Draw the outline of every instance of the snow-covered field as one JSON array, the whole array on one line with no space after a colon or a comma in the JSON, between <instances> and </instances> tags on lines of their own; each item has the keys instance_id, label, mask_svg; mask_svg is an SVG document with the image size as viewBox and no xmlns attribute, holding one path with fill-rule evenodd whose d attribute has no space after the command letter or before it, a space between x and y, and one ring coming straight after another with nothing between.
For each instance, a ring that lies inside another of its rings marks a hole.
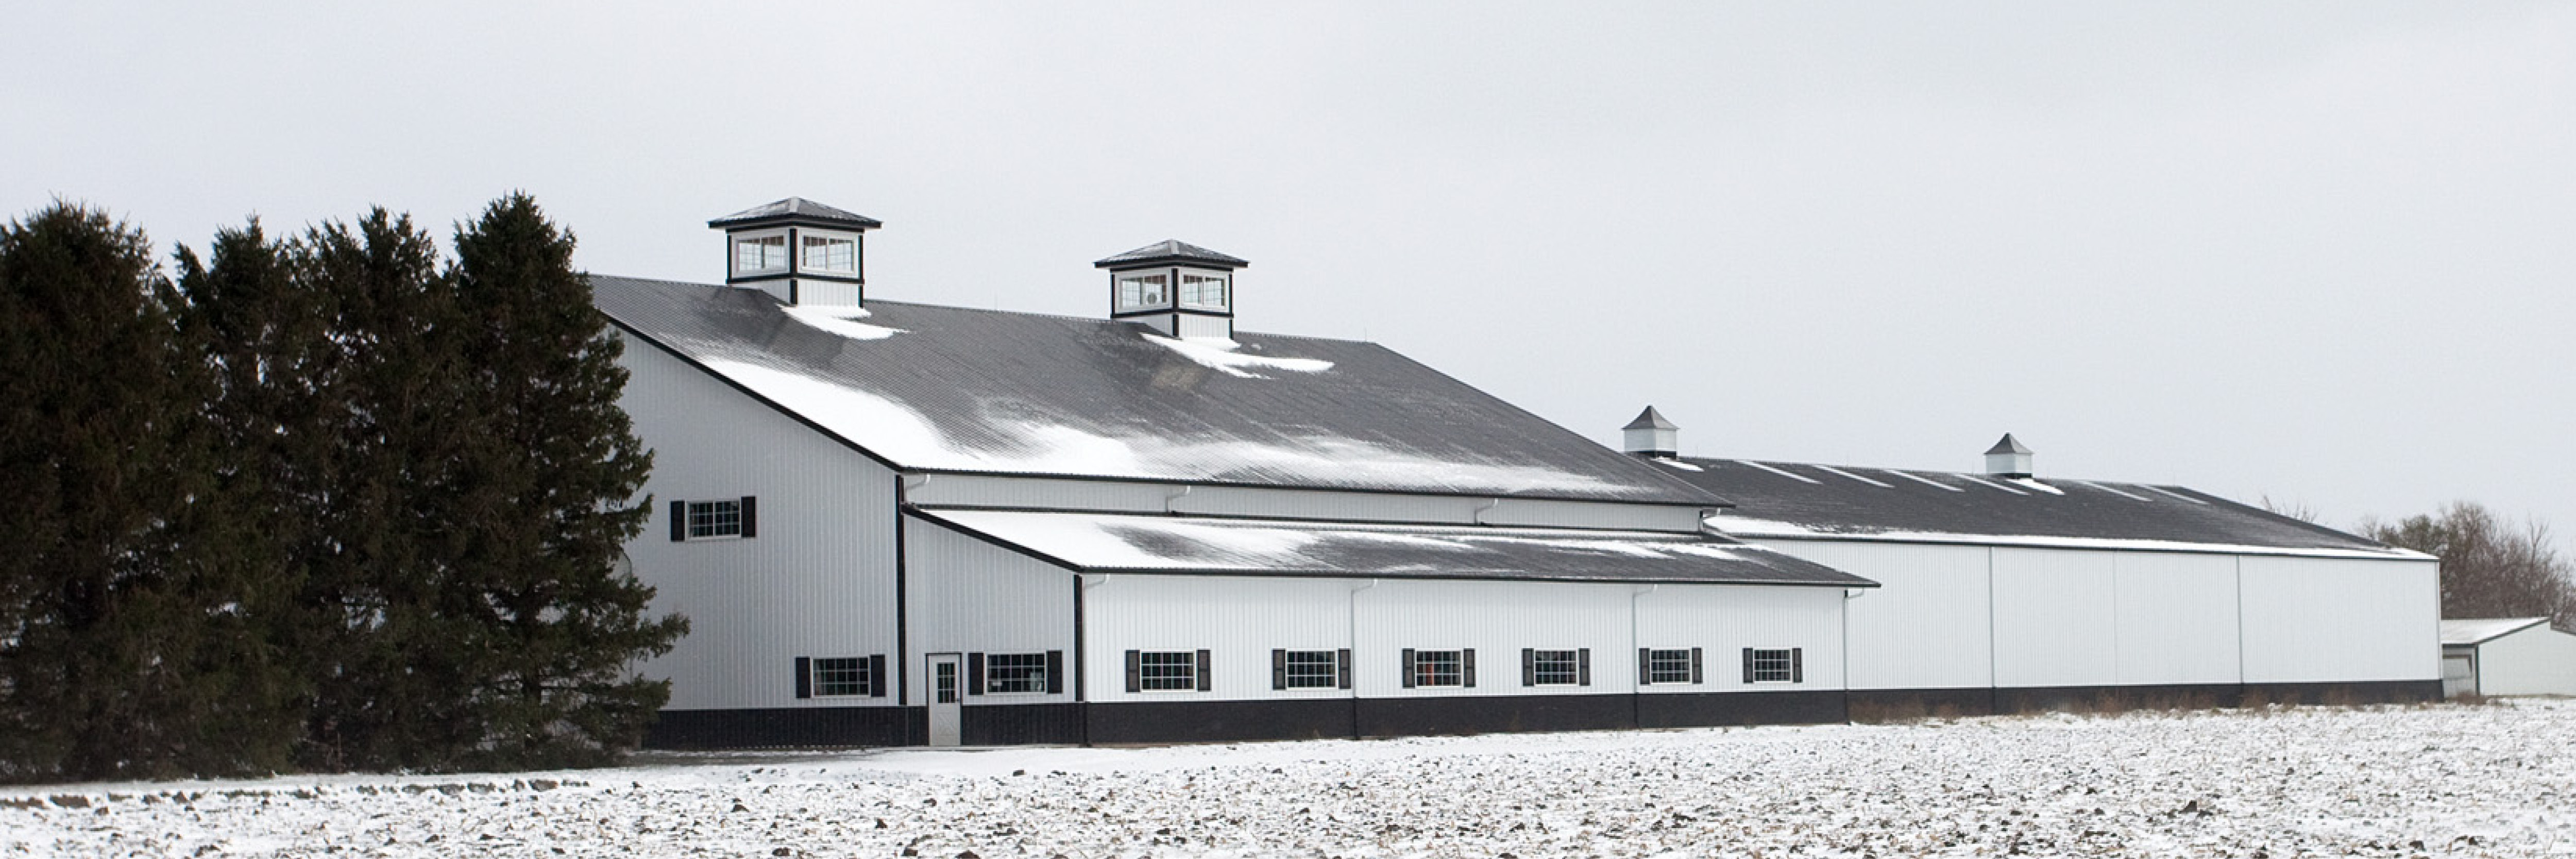
<instances>
[{"instance_id":1,"label":"snow-covered field","mask_svg":"<svg viewBox=\"0 0 2576 859\"><path fill-rule=\"evenodd\" d=\"M0 790L0 856L386 855L899 856L1767 856L2064 855L2170 856L2445 855L2562 856L2576 854L2576 700L2488 705L1998 718L1893 726L1830 726L1114 749L858 752L663 759L619 769L513 776L360 776Z\"/></svg>"}]
</instances>

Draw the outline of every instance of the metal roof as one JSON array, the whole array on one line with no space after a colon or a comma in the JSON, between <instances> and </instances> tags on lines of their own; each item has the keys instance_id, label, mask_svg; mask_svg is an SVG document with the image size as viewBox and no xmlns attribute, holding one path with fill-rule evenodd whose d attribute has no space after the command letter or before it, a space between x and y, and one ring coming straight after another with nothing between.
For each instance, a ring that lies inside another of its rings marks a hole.
<instances>
[{"instance_id":1,"label":"metal roof","mask_svg":"<svg viewBox=\"0 0 2576 859\"><path fill-rule=\"evenodd\" d=\"M1304 488L1725 506L1723 499L1373 343L1246 333L1229 340L1173 340L1137 323L877 301L864 310L785 306L759 290L594 275L594 301L619 326L895 467L912 470L1150 480Z\"/></svg>"},{"instance_id":2,"label":"metal roof","mask_svg":"<svg viewBox=\"0 0 2576 859\"><path fill-rule=\"evenodd\" d=\"M1986 455L2008 454L2029 455L2034 452L2022 444L2011 433L2007 433L1992 447L1986 451Z\"/></svg>"},{"instance_id":3,"label":"metal roof","mask_svg":"<svg viewBox=\"0 0 2576 859\"><path fill-rule=\"evenodd\" d=\"M1666 461L1673 475L1737 502L1736 508L1709 520L1711 525L1737 537L1773 537L2193 551L2212 551L2422 559L2426 556L2182 487L2086 480L2013 478L1982 474L1685 457Z\"/></svg>"},{"instance_id":4,"label":"metal roof","mask_svg":"<svg viewBox=\"0 0 2576 859\"><path fill-rule=\"evenodd\" d=\"M1650 405L1634 420L1621 429L1626 430L1647 429L1670 430L1676 430L1680 428L1666 419L1654 408Z\"/></svg>"},{"instance_id":5,"label":"metal roof","mask_svg":"<svg viewBox=\"0 0 2576 859\"><path fill-rule=\"evenodd\" d=\"M1232 269L1248 267L1248 261L1205 248L1174 240L1167 240L1095 261L1096 268L1126 268L1165 264L1180 264Z\"/></svg>"},{"instance_id":6,"label":"metal roof","mask_svg":"<svg viewBox=\"0 0 2576 859\"><path fill-rule=\"evenodd\" d=\"M802 223L873 230L883 225L877 220L799 197L790 197L708 221L710 228L737 228L790 223Z\"/></svg>"},{"instance_id":7,"label":"metal roof","mask_svg":"<svg viewBox=\"0 0 2576 859\"><path fill-rule=\"evenodd\" d=\"M1418 579L1464 579L1790 585L1874 587L1874 582L1760 546L1710 536L1648 532L1476 526L1409 526L1129 514L925 509L913 514L1082 572L1319 576Z\"/></svg>"},{"instance_id":8,"label":"metal roof","mask_svg":"<svg viewBox=\"0 0 2576 859\"><path fill-rule=\"evenodd\" d=\"M2470 646L2480 644L2548 622L2550 617L2487 619L2445 619L2440 621L2440 642L2446 646Z\"/></svg>"}]
</instances>

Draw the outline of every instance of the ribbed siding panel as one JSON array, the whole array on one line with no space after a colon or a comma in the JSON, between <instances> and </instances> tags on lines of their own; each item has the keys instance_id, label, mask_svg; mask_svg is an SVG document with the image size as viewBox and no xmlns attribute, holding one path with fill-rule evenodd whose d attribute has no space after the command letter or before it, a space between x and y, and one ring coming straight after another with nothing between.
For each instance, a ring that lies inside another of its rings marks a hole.
<instances>
[{"instance_id":1,"label":"ribbed siding panel","mask_svg":"<svg viewBox=\"0 0 2576 859\"><path fill-rule=\"evenodd\" d=\"M1348 647L1351 589L1360 583L1328 579L1114 575L1093 577L1084 597L1087 665L1092 678L1111 678L1089 686L1089 700L1103 702L1299 699L1348 697L1342 689L1272 689L1271 650L1333 650ZM1125 692L1123 658L1127 651L1210 651L1211 690Z\"/></svg>"},{"instance_id":2,"label":"ribbed siding panel","mask_svg":"<svg viewBox=\"0 0 2576 859\"><path fill-rule=\"evenodd\" d=\"M2244 556L2241 561L2245 680L2250 683L2337 682L2377 680L2439 680L2438 569L2434 562L2315 559Z\"/></svg>"},{"instance_id":3,"label":"ribbed siding panel","mask_svg":"<svg viewBox=\"0 0 2576 859\"><path fill-rule=\"evenodd\" d=\"M1563 649L1592 648L1596 653L1624 652L1631 640L1629 595L1636 589L1626 585L1456 581L1439 582L1382 580L1378 586L1358 593L1358 630L1354 646L1357 691L1363 698L1531 695L1517 683L1517 653L1522 648ZM1477 687L1402 687L1401 650L1456 650L1471 648L1477 651ZM1596 665L1595 687L1539 687L1546 694L1599 694L1625 690L1620 686L1606 686Z\"/></svg>"},{"instance_id":4,"label":"ribbed siding panel","mask_svg":"<svg viewBox=\"0 0 2576 859\"><path fill-rule=\"evenodd\" d=\"M647 676L672 679L671 709L891 706L891 698L794 698L794 658L893 654L897 643L894 595L894 477L890 471L651 346L630 339L621 362L631 374L621 403L657 460L644 492L654 496L656 518L669 517L669 501L759 497L760 529L756 539L672 543L666 521L650 522L645 535L625 547L640 578L658 589L654 611L683 611L693 628L670 653L640 667Z\"/></svg>"},{"instance_id":5,"label":"ribbed siding panel","mask_svg":"<svg viewBox=\"0 0 2576 859\"><path fill-rule=\"evenodd\" d=\"M907 601L910 609L909 630L916 676L926 676L925 655L933 653L1038 653L1060 649L1069 665L1074 657L1074 574L1059 567L958 533L943 526L906 517ZM1068 703L1074 700L1075 683L1067 682L1060 693L985 694L966 697L967 706ZM909 692L910 704L927 705L927 682L915 682ZM1114 672L1093 677L1116 677Z\"/></svg>"},{"instance_id":6,"label":"ribbed siding panel","mask_svg":"<svg viewBox=\"0 0 2576 859\"><path fill-rule=\"evenodd\" d=\"M1980 547L1777 540L1755 541L1781 552L1867 578L1882 585L1848 602L1850 688L1911 690L1985 687L1992 685L1989 549Z\"/></svg>"},{"instance_id":7,"label":"ribbed siding panel","mask_svg":"<svg viewBox=\"0 0 2576 859\"><path fill-rule=\"evenodd\" d=\"M2116 554L2117 683L2126 685L2230 684L2240 682L2236 592L2237 560L2234 556L2132 552Z\"/></svg>"},{"instance_id":8,"label":"ribbed siding panel","mask_svg":"<svg viewBox=\"0 0 2576 859\"><path fill-rule=\"evenodd\" d=\"M2017 549L1993 549L1995 684L2004 687L2061 687L2110 685L2117 682L2116 553Z\"/></svg>"},{"instance_id":9,"label":"ribbed siding panel","mask_svg":"<svg viewBox=\"0 0 2576 859\"><path fill-rule=\"evenodd\" d=\"M1701 684L1651 684L1640 687L1645 694L1813 690L1843 689L1842 614L1847 602L1840 588L1665 586L1637 595L1637 649L1703 648L1704 667ZM1802 650L1804 682L1747 684L1735 667L1744 648ZM1632 648L1628 659L1596 663L1596 673L1607 669L1633 683L1638 666Z\"/></svg>"}]
</instances>

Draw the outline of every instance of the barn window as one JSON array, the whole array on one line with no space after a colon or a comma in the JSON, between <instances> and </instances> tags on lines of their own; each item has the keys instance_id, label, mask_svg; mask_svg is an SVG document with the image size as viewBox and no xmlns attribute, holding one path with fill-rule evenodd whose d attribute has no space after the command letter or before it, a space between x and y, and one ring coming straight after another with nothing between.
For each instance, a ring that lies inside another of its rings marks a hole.
<instances>
[{"instance_id":1,"label":"barn window","mask_svg":"<svg viewBox=\"0 0 2576 859\"><path fill-rule=\"evenodd\" d=\"M1168 276L1164 274L1132 274L1119 276L1117 305L1121 309L1160 307L1167 303Z\"/></svg>"},{"instance_id":2,"label":"barn window","mask_svg":"<svg viewBox=\"0 0 2576 859\"><path fill-rule=\"evenodd\" d=\"M1457 687L1465 685L1466 658L1464 650L1418 650L1413 652L1411 669L1412 687Z\"/></svg>"},{"instance_id":3,"label":"barn window","mask_svg":"<svg viewBox=\"0 0 2576 859\"><path fill-rule=\"evenodd\" d=\"M1535 686L1562 685L1582 685L1587 673L1583 652L1576 650L1532 650L1524 650L1524 685Z\"/></svg>"},{"instance_id":4,"label":"barn window","mask_svg":"<svg viewBox=\"0 0 2576 859\"><path fill-rule=\"evenodd\" d=\"M1645 663L1645 682L1652 684L1686 684L1699 682L1699 674L1695 669L1698 664L1695 649L1656 649L1647 651Z\"/></svg>"},{"instance_id":5,"label":"barn window","mask_svg":"<svg viewBox=\"0 0 2576 859\"><path fill-rule=\"evenodd\" d=\"M1044 653L996 653L986 655L985 692L998 694L1017 693L1044 693L1049 691L1048 656Z\"/></svg>"},{"instance_id":6,"label":"barn window","mask_svg":"<svg viewBox=\"0 0 2576 859\"><path fill-rule=\"evenodd\" d=\"M846 696L863 696L871 694L872 685L869 660L861 657L841 657L837 658L817 658L812 660L813 694L817 697Z\"/></svg>"},{"instance_id":7,"label":"barn window","mask_svg":"<svg viewBox=\"0 0 2576 859\"><path fill-rule=\"evenodd\" d=\"M748 273L781 270L787 266L788 257L787 238L782 234L737 238L735 244L735 272Z\"/></svg>"},{"instance_id":8,"label":"barn window","mask_svg":"<svg viewBox=\"0 0 2576 859\"><path fill-rule=\"evenodd\" d=\"M800 270L830 273L853 274L857 272L857 241L853 238L823 235L806 235L801 237L802 253Z\"/></svg>"},{"instance_id":9,"label":"barn window","mask_svg":"<svg viewBox=\"0 0 2576 859\"><path fill-rule=\"evenodd\" d=\"M683 541L748 538L756 535L756 498L746 496L741 498L701 501L676 501L671 504L672 524L670 537L674 542Z\"/></svg>"},{"instance_id":10,"label":"barn window","mask_svg":"<svg viewBox=\"0 0 2576 859\"><path fill-rule=\"evenodd\" d=\"M1198 662L1196 653L1188 651L1162 652L1147 651L1139 653L1140 686L1142 691L1192 691L1197 689Z\"/></svg>"},{"instance_id":11,"label":"barn window","mask_svg":"<svg viewBox=\"0 0 2576 859\"><path fill-rule=\"evenodd\" d=\"M1796 649L1757 649L1747 650L1747 680L1754 683L1777 682L1785 683L1800 682L1800 665Z\"/></svg>"},{"instance_id":12,"label":"barn window","mask_svg":"<svg viewBox=\"0 0 2576 859\"><path fill-rule=\"evenodd\" d=\"M1278 687L1282 689L1303 689L1334 688L1338 686L1339 668L1336 650L1284 650L1278 652L1280 673Z\"/></svg>"}]
</instances>

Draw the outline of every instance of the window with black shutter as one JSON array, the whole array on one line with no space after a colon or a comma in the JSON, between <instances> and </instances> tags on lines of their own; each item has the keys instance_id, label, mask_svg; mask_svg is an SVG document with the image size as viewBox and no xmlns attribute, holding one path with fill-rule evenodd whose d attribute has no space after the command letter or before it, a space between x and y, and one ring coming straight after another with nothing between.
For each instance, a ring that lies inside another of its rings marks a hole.
<instances>
[{"instance_id":1,"label":"window with black shutter","mask_svg":"<svg viewBox=\"0 0 2576 859\"><path fill-rule=\"evenodd\" d=\"M869 696L882 698L888 696L889 683L886 668L886 657L882 654L869 656L869 675L871 679Z\"/></svg>"},{"instance_id":2,"label":"window with black shutter","mask_svg":"<svg viewBox=\"0 0 2576 859\"><path fill-rule=\"evenodd\" d=\"M704 501L672 501L673 528L671 532L673 541L744 539L756 537L756 497L746 496L732 499Z\"/></svg>"},{"instance_id":3,"label":"window with black shutter","mask_svg":"<svg viewBox=\"0 0 2576 859\"><path fill-rule=\"evenodd\" d=\"M757 506L756 497L744 496L738 500L740 521L738 535L746 539L757 537Z\"/></svg>"},{"instance_id":4,"label":"window with black shutter","mask_svg":"<svg viewBox=\"0 0 2576 859\"><path fill-rule=\"evenodd\" d=\"M1746 683L1791 683L1802 682L1802 653L1800 648L1782 649L1746 649Z\"/></svg>"},{"instance_id":5,"label":"window with black shutter","mask_svg":"<svg viewBox=\"0 0 2576 859\"><path fill-rule=\"evenodd\" d=\"M1274 691L1288 689L1287 654L1286 649L1273 649L1272 654L1272 680Z\"/></svg>"},{"instance_id":6,"label":"window with black shutter","mask_svg":"<svg viewBox=\"0 0 2576 859\"><path fill-rule=\"evenodd\" d=\"M1462 650L1463 671L1462 669L1463 685L1468 688L1474 688L1477 683L1476 660L1476 652L1472 647Z\"/></svg>"},{"instance_id":7,"label":"window with black shutter","mask_svg":"<svg viewBox=\"0 0 2576 859\"><path fill-rule=\"evenodd\" d=\"M1338 686L1342 672L1338 653L1332 650L1277 650L1273 652L1274 687L1278 689L1329 689Z\"/></svg>"},{"instance_id":8,"label":"window with black shutter","mask_svg":"<svg viewBox=\"0 0 2576 859\"><path fill-rule=\"evenodd\" d=\"M1404 649L1401 653L1402 685L1405 688L1417 688L1417 652L1412 649Z\"/></svg>"},{"instance_id":9,"label":"window with black shutter","mask_svg":"<svg viewBox=\"0 0 2576 859\"><path fill-rule=\"evenodd\" d=\"M794 662L795 678L794 685L796 699L807 699L812 697L812 690L811 659L807 657L795 657Z\"/></svg>"},{"instance_id":10,"label":"window with black shutter","mask_svg":"<svg viewBox=\"0 0 2576 859\"><path fill-rule=\"evenodd\" d=\"M984 694L985 678L985 654L981 652L972 652L968 655L967 676L967 688L969 696L979 696Z\"/></svg>"},{"instance_id":11,"label":"window with black shutter","mask_svg":"<svg viewBox=\"0 0 2576 859\"><path fill-rule=\"evenodd\" d=\"M1124 652L1125 670L1125 688L1127 692L1134 693L1141 692L1142 686L1141 652L1137 650L1128 650Z\"/></svg>"},{"instance_id":12,"label":"window with black shutter","mask_svg":"<svg viewBox=\"0 0 2576 859\"><path fill-rule=\"evenodd\" d=\"M1045 652L1046 693L1051 694L1060 694L1064 692L1063 650L1051 650Z\"/></svg>"},{"instance_id":13,"label":"window with black shutter","mask_svg":"<svg viewBox=\"0 0 2576 859\"><path fill-rule=\"evenodd\" d=\"M1196 681L1196 689L1203 692L1212 690L1212 667L1211 652L1207 650L1198 650L1195 655Z\"/></svg>"},{"instance_id":14,"label":"window with black shutter","mask_svg":"<svg viewBox=\"0 0 2576 859\"><path fill-rule=\"evenodd\" d=\"M1339 649L1336 653L1337 688L1347 690L1352 688L1352 651L1348 649Z\"/></svg>"}]
</instances>

